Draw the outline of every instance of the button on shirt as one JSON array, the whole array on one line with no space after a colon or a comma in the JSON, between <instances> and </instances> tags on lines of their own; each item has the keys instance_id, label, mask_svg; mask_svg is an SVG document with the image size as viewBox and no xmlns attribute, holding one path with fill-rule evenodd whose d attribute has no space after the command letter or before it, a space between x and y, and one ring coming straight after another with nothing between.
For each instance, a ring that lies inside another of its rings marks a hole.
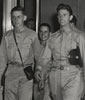
<instances>
[{"instance_id":1,"label":"button on shirt","mask_svg":"<svg viewBox=\"0 0 85 100\"><path fill-rule=\"evenodd\" d=\"M20 66L16 66L16 64L14 65L9 64L12 62L13 63L17 62L18 63L21 65L22 64L21 61L18 50L17 49L15 41L13 35L13 30L10 31L7 32L5 38L4 36L2 40L3 42L1 44L1 56L2 56L0 60L0 65L2 65L3 67L0 66L0 67L2 71L0 74L0 78L1 76L1 75L3 72L5 68L7 63L9 63L8 67L7 74L11 73L13 74L9 76L12 76L16 77L16 78L24 73L22 69L23 69L22 65L20 69ZM33 46L35 41L37 37L37 35L34 31L27 28L28 27L23 27L25 28L21 31L19 32L21 33L15 33L17 42L18 44L18 46L20 50L22 57L25 67L27 67L28 64L33 63L34 63L34 59L33 50L32 46Z\"/></svg>"},{"instance_id":2,"label":"button on shirt","mask_svg":"<svg viewBox=\"0 0 85 100\"><path fill-rule=\"evenodd\" d=\"M58 32L53 33L53 34L50 40L50 45L51 43L50 47L52 51L54 62L55 67L57 65L61 65L59 64L64 65L69 65L68 58L67 59L68 54L71 49L75 49L77 45L78 44L80 48L81 55L84 63L85 61L85 43L84 36L79 33L78 35L75 31L73 31L68 34L67 34L63 32L62 33L60 29Z\"/></svg>"},{"instance_id":3,"label":"button on shirt","mask_svg":"<svg viewBox=\"0 0 85 100\"><path fill-rule=\"evenodd\" d=\"M14 34L16 35L16 40L18 44L18 46L20 50L23 60L24 64L27 64L32 63L33 59L32 56L33 58L32 47L32 42L33 44L35 37L36 39L36 34L32 32L35 32L30 30L28 30L25 26L25 29L19 33ZM5 38L7 47L8 59L9 61L13 62L17 62L21 63L21 61L18 50L17 49L15 41L13 35L13 31L11 31Z\"/></svg>"}]
</instances>

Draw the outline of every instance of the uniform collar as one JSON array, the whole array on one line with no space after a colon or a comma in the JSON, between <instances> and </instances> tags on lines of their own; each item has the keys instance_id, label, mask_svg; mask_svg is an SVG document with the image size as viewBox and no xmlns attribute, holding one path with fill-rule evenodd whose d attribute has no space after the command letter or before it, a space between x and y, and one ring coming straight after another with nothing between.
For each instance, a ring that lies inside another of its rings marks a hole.
<instances>
[{"instance_id":1,"label":"uniform collar","mask_svg":"<svg viewBox=\"0 0 85 100\"><path fill-rule=\"evenodd\" d=\"M25 27L26 26L23 27L19 29L14 29L15 33L22 33L24 31Z\"/></svg>"}]
</instances>

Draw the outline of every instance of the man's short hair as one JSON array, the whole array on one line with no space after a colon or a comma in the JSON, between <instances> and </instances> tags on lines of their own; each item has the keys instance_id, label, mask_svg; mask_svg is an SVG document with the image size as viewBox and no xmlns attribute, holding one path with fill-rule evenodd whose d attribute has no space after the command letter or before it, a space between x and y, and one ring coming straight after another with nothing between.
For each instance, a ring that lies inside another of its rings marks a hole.
<instances>
[{"instance_id":1,"label":"man's short hair","mask_svg":"<svg viewBox=\"0 0 85 100\"><path fill-rule=\"evenodd\" d=\"M62 3L60 4L59 4L56 10L57 10L57 15L59 11L60 10L64 9L68 11L70 15L73 15L73 12L70 6L70 5Z\"/></svg>"},{"instance_id":2,"label":"man's short hair","mask_svg":"<svg viewBox=\"0 0 85 100\"><path fill-rule=\"evenodd\" d=\"M11 12L11 16L13 12L16 11L22 11L23 15L24 13L24 8L20 6L14 6L16 7L12 8Z\"/></svg>"}]
</instances>

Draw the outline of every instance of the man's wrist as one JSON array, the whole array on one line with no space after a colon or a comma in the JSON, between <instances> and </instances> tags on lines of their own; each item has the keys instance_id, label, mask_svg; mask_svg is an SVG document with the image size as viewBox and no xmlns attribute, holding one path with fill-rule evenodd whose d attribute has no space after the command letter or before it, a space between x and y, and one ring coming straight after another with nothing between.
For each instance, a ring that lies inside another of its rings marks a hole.
<instances>
[{"instance_id":1,"label":"man's wrist","mask_svg":"<svg viewBox=\"0 0 85 100\"><path fill-rule=\"evenodd\" d=\"M36 66L38 67L34 70L37 71L42 71L42 67L40 66Z\"/></svg>"}]
</instances>

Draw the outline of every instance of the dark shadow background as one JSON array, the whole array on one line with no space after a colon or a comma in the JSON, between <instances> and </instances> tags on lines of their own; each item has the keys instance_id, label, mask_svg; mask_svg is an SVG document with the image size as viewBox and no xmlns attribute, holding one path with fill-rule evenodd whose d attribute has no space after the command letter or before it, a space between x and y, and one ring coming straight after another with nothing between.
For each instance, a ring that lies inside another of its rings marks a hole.
<instances>
[{"instance_id":1,"label":"dark shadow background","mask_svg":"<svg viewBox=\"0 0 85 100\"><path fill-rule=\"evenodd\" d=\"M51 21L52 19L53 30L55 33L58 29L59 31L60 26L57 18L57 14L53 14L52 18Z\"/></svg>"}]
</instances>

